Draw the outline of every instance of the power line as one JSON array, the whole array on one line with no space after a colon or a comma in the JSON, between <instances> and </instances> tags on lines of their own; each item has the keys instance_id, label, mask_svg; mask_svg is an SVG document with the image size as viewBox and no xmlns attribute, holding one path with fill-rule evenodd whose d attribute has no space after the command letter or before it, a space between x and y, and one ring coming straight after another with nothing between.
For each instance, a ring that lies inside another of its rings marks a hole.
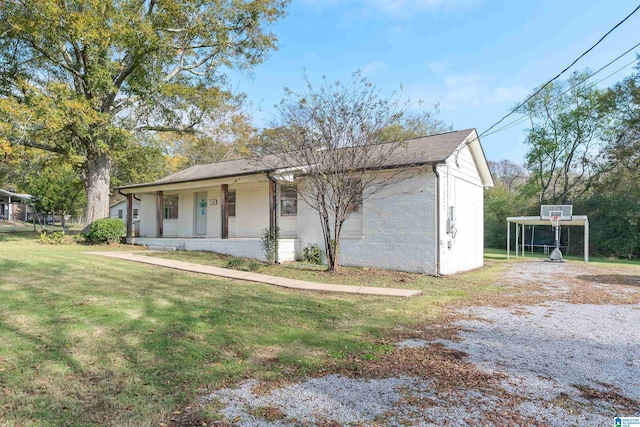
<instances>
[{"instance_id":1,"label":"power line","mask_svg":"<svg viewBox=\"0 0 640 427\"><path fill-rule=\"evenodd\" d=\"M578 83L575 84L553 98L551 100L555 100L583 83L620 59L634 49L640 45L640 42L633 47L593 73L588 76ZM484 132L483 135L488 136L495 134L526 121L529 118L525 116L517 119L489 133ZM593 87L612 76L636 63L636 58L630 62L603 78L589 85L589 88Z\"/></svg>"},{"instance_id":2,"label":"power line","mask_svg":"<svg viewBox=\"0 0 640 427\"><path fill-rule=\"evenodd\" d=\"M488 133L492 129L514 113L551 83L557 79L597 46L609 35L640 9L640 3L635 9L600 38L597 42L584 52L568 66L553 78L549 80L519 105L513 109L490 127L478 136L482 136Z\"/></svg>"}]
</instances>

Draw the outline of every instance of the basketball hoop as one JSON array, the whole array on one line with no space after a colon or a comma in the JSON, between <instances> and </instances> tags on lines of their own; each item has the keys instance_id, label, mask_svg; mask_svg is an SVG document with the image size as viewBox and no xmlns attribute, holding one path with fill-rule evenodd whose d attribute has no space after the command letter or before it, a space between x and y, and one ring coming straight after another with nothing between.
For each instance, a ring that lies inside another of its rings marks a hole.
<instances>
[{"instance_id":1,"label":"basketball hoop","mask_svg":"<svg viewBox=\"0 0 640 427\"><path fill-rule=\"evenodd\" d=\"M551 223L554 228L559 226L561 215L557 215L553 214L555 215L550 215L549 219Z\"/></svg>"}]
</instances>

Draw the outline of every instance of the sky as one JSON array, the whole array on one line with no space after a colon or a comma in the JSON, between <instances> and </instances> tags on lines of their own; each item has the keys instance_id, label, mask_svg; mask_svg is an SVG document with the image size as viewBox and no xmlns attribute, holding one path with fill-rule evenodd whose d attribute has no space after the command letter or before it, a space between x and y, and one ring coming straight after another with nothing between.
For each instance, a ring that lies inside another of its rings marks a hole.
<instances>
[{"instance_id":1,"label":"sky","mask_svg":"<svg viewBox=\"0 0 640 427\"><path fill-rule=\"evenodd\" d=\"M385 96L401 89L402 98L423 104L412 108L430 110L435 102L440 106L440 118L457 129L475 128L482 133L506 114L535 88L558 74L639 5L632 1L563 0L553 1L477 0L293 0L287 8L288 15L272 28L279 40L279 47L249 73L232 75L231 82L236 91L246 92L256 127L267 127L277 117L275 106L283 97L285 87L304 92L306 74L313 85L321 85L322 79L346 81L359 69ZM569 70L598 69L640 41L640 10ZM498 161L505 159L521 163L526 152L525 124L521 124L482 138L481 142L488 160ZM594 83L635 60L633 51L593 78ZM632 64L598 84L605 88L635 71ZM523 116L515 115L505 120L501 126Z\"/></svg>"}]
</instances>

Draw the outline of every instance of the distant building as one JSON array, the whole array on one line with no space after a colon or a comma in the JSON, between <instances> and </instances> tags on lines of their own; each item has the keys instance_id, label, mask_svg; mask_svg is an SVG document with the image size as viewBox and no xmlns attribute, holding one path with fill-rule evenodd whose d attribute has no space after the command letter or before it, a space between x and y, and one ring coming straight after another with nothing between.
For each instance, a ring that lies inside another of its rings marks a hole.
<instances>
[{"instance_id":1,"label":"distant building","mask_svg":"<svg viewBox=\"0 0 640 427\"><path fill-rule=\"evenodd\" d=\"M115 202L110 205L110 218L116 218L120 219L126 223L127 217L127 203L126 199ZM139 237L140 225L140 202L134 199L132 204L133 206L132 218L133 222L134 235Z\"/></svg>"},{"instance_id":2,"label":"distant building","mask_svg":"<svg viewBox=\"0 0 640 427\"><path fill-rule=\"evenodd\" d=\"M7 190L0 189L0 220L10 220L27 221L30 213L33 213L33 208L30 203L32 196L28 194L17 193Z\"/></svg>"}]
</instances>

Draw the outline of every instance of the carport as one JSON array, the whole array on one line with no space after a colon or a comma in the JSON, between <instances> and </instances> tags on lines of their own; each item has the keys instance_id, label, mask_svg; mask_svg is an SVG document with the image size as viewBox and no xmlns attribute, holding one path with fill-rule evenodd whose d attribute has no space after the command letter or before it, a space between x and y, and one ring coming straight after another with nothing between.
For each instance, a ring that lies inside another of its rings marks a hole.
<instances>
[{"instance_id":1,"label":"carport","mask_svg":"<svg viewBox=\"0 0 640 427\"><path fill-rule=\"evenodd\" d=\"M506 241L507 259L510 259L510 245L511 225L513 222L516 226L515 231L516 235L516 244L515 257L522 255L524 258L524 245L525 225L534 226L538 225L545 226L552 226L549 220L543 219L539 216L521 216L519 217L507 217L507 236ZM589 260L589 228L588 217L585 215L573 215L570 220L562 220L558 223L560 227L567 226L584 226L584 260L587 264ZM522 235L522 250L520 250L520 238ZM533 242L533 233L532 240Z\"/></svg>"}]
</instances>

